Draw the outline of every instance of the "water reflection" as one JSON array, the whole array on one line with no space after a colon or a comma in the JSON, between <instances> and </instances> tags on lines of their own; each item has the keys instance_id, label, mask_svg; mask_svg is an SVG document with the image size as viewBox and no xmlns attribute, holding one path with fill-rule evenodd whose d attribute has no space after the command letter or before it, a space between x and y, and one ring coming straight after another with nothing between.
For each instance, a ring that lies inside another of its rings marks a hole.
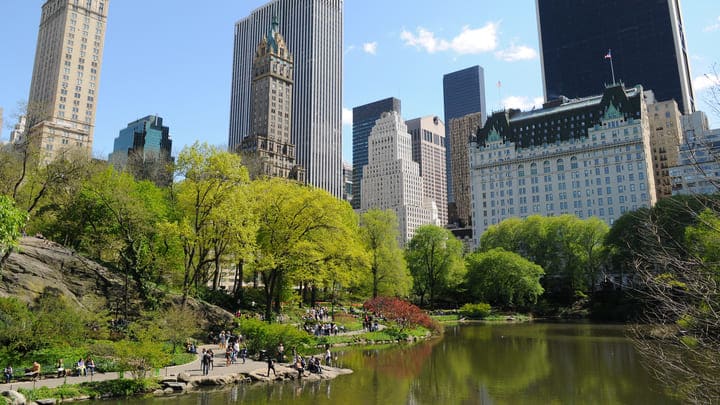
<instances>
[{"instance_id":1,"label":"water reflection","mask_svg":"<svg viewBox=\"0 0 720 405\"><path fill-rule=\"evenodd\" d=\"M297 382L259 386L236 386L229 389L172 398L118 401L117 403L146 405L164 402L182 404L270 403L277 404L564 404L570 403L599 404L675 403L658 390L654 382L640 365L638 357L621 326L604 326L585 324L520 324L516 325L480 325L449 327L443 339L436 339L413 346L349 348L338 352L338 365L356 370L354 374L340 377L334 381L317 383Z\"/></svg>"}]
</instances>

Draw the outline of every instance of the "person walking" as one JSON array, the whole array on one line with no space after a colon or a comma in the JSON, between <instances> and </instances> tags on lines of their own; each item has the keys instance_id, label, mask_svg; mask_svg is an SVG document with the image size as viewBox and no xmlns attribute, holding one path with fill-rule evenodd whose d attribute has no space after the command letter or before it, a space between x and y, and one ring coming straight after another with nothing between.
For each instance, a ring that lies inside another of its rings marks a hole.
<instances>
[{"instance_id":1,"label":"person walking","mask_svg":"<svg viewBox=\"0 0 720 405\"><path fill-rule=\"evenodd\" d=\"M268 368L267 373L267 377L271 376L269 375L270 371L272 370L274 376L276 376L276 372L274 366L274 361L270 353L268 351L267 357L266 355Z\"/></svg>"},{"instance_id":2,"label":"person walking","mask_svg":"<svg viewBox=\"0 0 720 405\"><path fill-rule=\"evenodd\" d=\"M4 378L5 383L8 384L12 380L14 372L12 367L9 363L4 370L3 372Z\"/></svg>"},{"instance_id":3,"label":"person walking","mask_svg":"<svg viewBox=\"0 0 720 405\"><path fill-rule=\"evenodd\" d=\"M202 349L201 360L201 369L202 375L207 375L209 370L209 356L206 349Z\"/></svg>"}]
</instances>

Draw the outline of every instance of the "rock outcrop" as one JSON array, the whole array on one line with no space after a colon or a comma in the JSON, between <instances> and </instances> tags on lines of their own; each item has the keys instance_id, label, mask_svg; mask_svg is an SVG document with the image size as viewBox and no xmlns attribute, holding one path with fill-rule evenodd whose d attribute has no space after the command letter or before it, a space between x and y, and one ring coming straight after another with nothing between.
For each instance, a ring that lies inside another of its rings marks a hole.
<instances>
[{"instance_id":1,"label":"rock outcrop","mask_svg":"<svg viewBox=\"0 0 720 405\"><path fill-rule=\"evenodd\" d=\"M87 310L110 309L119 308L124 301L126 292L125 277L54 242L42 238L26 237L21 240L19 250L10 254L0 274L0 297L14 297L29 304L33 303L41 293L51 291L63 296L72 303ZM188 299L188 306L203 315L198 318L205 322L205 327L209 325L229 325L233 319L232 314L217 307L194 299ZM127 291L131 301L137 304L136 289L132 280L128 280ZM179 305L182 300L179 296L166 296L168 305Z\"/></svg>"}]
</instances>

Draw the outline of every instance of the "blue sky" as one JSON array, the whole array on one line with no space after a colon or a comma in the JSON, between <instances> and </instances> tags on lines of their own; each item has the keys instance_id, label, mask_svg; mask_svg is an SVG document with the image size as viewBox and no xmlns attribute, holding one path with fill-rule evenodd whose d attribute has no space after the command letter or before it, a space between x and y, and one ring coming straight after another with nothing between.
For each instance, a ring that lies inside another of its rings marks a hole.
<instances>
[{"instance_id":1,"label":"blue sky","mask_svg":"<svg viewBox=\"0 0 720 405\"><path fill-rule=\"evenodd\" d=\"M490 109L497 110L502 106L530 108L542 100L542 87L534 0L491 1L429 0L382 1L378 0L345 0L345 28L343 157L351 162L351 108L392 95L402 100L404 119L428 115L442 116L442 74L479 64L485 69L486 100ZM265 2L261 0L208 0L198 7L195 0L112 0L110 4L96 120L94 154L105 159L112 150L113 140L128 123L149 114L160 114L170 128L175 152L197 140L219 145L227 145L234 23ZM3 46L0 61L0 107L4 108L4 127L0 137L6 141L9 136L8 125L14 125L18 102L26 101L28 97L42 0L0 0L0 42ZM682 4L691 63L700 108L708 112L715 127L720 125L720 117L713 117L706 106L707 92L702 91L715 63L720 64L720 3L716 0L684 0ZM603 50L598 50L598 63L602 63Z\"/></svg>"}]
</instances>

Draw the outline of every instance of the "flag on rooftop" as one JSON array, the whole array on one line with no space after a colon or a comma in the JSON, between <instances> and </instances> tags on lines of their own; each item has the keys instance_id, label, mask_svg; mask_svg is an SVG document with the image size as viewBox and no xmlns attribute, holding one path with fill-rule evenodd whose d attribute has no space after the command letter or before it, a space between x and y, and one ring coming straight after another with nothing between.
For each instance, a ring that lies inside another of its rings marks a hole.
<instances>
[{"instance_id":1,"label":"flag on rooftop","mask_svg":"<svg viewBox=\"0 0 720 405\"><path fill-rule=\"evenodd\" d=\"M609 49L607 53L604 57L606 59L612 59L611 50Z\"/></svg>"}]
</instances>

